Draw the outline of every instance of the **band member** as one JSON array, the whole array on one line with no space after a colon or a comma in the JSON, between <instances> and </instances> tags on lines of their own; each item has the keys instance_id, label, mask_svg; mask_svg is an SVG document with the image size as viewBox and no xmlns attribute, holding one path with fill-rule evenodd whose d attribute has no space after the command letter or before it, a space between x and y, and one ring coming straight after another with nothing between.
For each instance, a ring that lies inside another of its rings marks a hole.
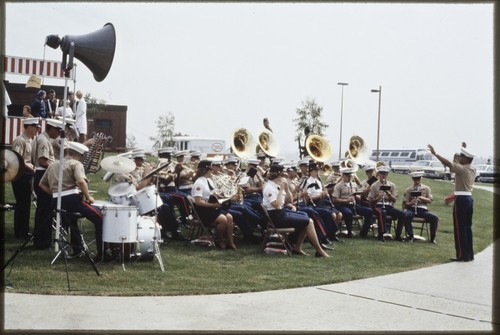
<instances>
[{"instance_id":1,"label":"band member","mask_svg":"<svg viewBox=\"0 0 500 335\"><path fill-rule=\"evenodd\" d=\"M16 203L14 211L14 230L16 238L20 239L27 238L29 233L29 227L31 203L31 187L33 176L35 172L35 167L32 161L32 143L37 133L39 126L39 118L26 118L23 122L24 132L16 138L15 138L12 144L12 150L18 153L23 158L24 164L24 170L20 178L12 182L12 187Z\"/></svg>"},{"instance_id":2,"label":"band member","mask_svg":"<svg viewBox=\"0 0 500 335\"><path fill-rule=\"evenodd\" d=\"M117 182L128 182L134 185L137 191L138 190L142 189L152 184L152 176L147 178L143 180L152 170L152 166L148 163L144 162L145 154L144 150L137 150L132 153L132 158L136 166L134 170L129 173L124 173L120 174L115 177Z\"/></svg>"},{"instance_id":3,"label":"band member","mask_svg":"<svg viewBox=\"0 0 500 335\"><path fill-rule=\"evenodd\" d=\"M46 170L55 160L54 151L50 140L58 137L63 126L61 121L54 119L47 119L45 132L37 136L36 141L32 141L34 146L32 151L36 169L33 181L36 198L35 226L34 231L34 244L36 249L50 249L52 242L52 222L51 203L52 199L50 195L43 191L39 186L40 181Z\"/></svg>"},{"instance_id":4,"label":"band member","mask_svg":"<svg viewBox=\"0 0 500 335\"><path fill-rule=\"evenodd\" d=\"M371 208L359 205L360 200L360 196L357 192L357 184L353 182L353 174L355 171L351 168L345 168L340 170L342 174L342 180L336 184L333 191L332 200L335 205L341 212L348 231L348 237L352 237L352 228L353 216L357 214L362 215L364 219L364 222L360 234L361 238L366 238L372 223L372 218L373 212Z\"/></svg>"},{"instance_id":5,"label":"band member","mask_svg":"<svg viewBox=\"0 0 500 335\"><path fill-rule=\"evenodd\" d=\"M308 168L309 172L309 177L305 185L304 194L307 198L307 203L313 206L314 208L319 214L323 221L326 225L328 238L335 241L340 242L340 240L336 235L339 230L339 225L342 220L342 213L334 207L327 190L324 188L320 178L319 177L319 168L318 164L313 162L309 164Z\"/></svg>"},{"instance_id":6,"label":"band member","mask_svg":"<svg viewBox=\"0 0 500 335\"><path fill-rule=\"evenodd\" d=\"M268 212L271 219L277 228L295 228L296 232L293 254L306 255L302 248L303 241L307 238L316 250L315 257L330 257L322 248L317 238L313 222L304 212L297 212L295 207L291 204L287 205L286 202L287 193L289 198L288 200L291 201L291 195L288 189L287 184L282 177L283 165L276 164L271 166L268 175L268 181L265 186L263 191L264 195L262 203Z\"/></svg>"},{"instance_id":7,"label":"band member","mask_svg":"<svg viewBox=\"0 0 500 335\"><path fill-rule=\"evenodd\" d=\"M255 158L249 158L247 161L247 168L245 172L248 177L247 181L242 186L244 193L244 200L252 205L252 207L259 206L262 202L262 192L264 181L263 177L258 173L257 167L259 163L259 159Z\"/></svg>"},{"instance_id":8,"label":"band member","mask_svg":"<svg viewBox=\"0 0 500 335\"><path fill-rule=\"evenodd\" d=\"M411 222L415 216L416 217L424 218L426 222L430 222L430 242L436 244L435 240L439 219L435 214L428 210L428 205L432 203L433 199L430 187L421 183L423 172L417 171L410 174L413 181L413 185L407 188L404 193L403 200L403 205L406 210L405 214L409 223L408 226L411 227ZM410 235L413 236L413 231L411 231ZM416 195L415 192L419 192Z\"/></svg>"},{"instance_id":9,"label":"band member","mask_svg":"<svg viewBox=\"0 0 500 335\"><path fill-rule=\"evenodd\" d=\"M185 157L188 153L188 151L177 151L174 155L177 161L175 168L175 175L176 173L175 183L178 191L183 193L187 196L191 194L191 190L193 185L192 177L193 178L195 171L186 165L185 165L184 161Z\"/></svg>"},{"instance_id":10,"label":"band member","mask_svg":"<svg viewBox=\"0 0 500 335\"><path fill-rule=\"evenodd\" d=\"M87 185L88 181L86 177L84 168L79 158L89 149L84 145L77 142L69 142L69 148L68 153L63 162L63 176L61 194L61 208L68 213L79 213L93 223L95 228L95 235L97 250L97 254L94 261L99 262L103 261L103 250L102 229L103 219L99 210L91 205L95 201L90 194ZM51 204L52 209L57 208L58 186L59 168L62 161L58 161L48 167L39 184L40 188L45 192L50 195L52 199ZM83 244L81 238L78 234L72 233L71 237L73 249L73 255L79 255L83 250ZM64 219L66 214L60 213L63 220L63 224L70 224L70 218Z\"/></svg>"},{"instance_id":11,"label":"band member","mask_svg":"<svg viewBox=\"0 0 500 335\"><path fill-rule=\"evenodd\" d=\"M222 209L221 213L228 213L232 215L234 224L239 227L245 240L251 243L259 243L261 239L254 235L254 232L257 228L259 221L262 221L262 217L258 215L251 205L244 205L237 201L239 186L229 175L223 172L222 165L222 161L218 159L212 161L212 175L211 177L214 182L216 191L219 192L223 192L223 197L231 195L231 205L229 209Z\"/></svg>"},{"instance_id":12,"label":"band member","mask_svg":"<svg viewBox=\"0 0 500 335\"><path fill-rule=\"evenodd\" d=\"M368 164L364 166L364 170L366 175L366 178L362 180L360 185L358 189L358 191L362 192L360 197L360 201L359 204L364 206L367 207L371 207L370 203L367 199L368 193L369 195L371 185L378 180L376 176L375 175L375 167L372 165Z\"/></svg>"},{"instance_id":13,"label":"band member","mask_svg":"<svg viewBox=\"0 0 500 335\"><path fill-rule=\"evenodd\" d=\"M199 162L192 190L192 195L194 199L194 206L204 225L209 226L214 226L216 233L216 247L223 249L236 249L233 238L233 218L231 214L225 214L221 213L221 204L217 201L213 202L209 202L210 197L214 195L215 188L212 179L211 181L212 171L212 163L206 159ZM226 239L226 243L224 242L224 238Z\"/></svg>"},{"instance_id":14,"label":"band member","mask_svg":"<svg viewBox=\"0 0 500 335\"><path fill-rule=\"evenodd\" d=\"M396 235L395 240L402 241L401 234L404 225L406 227L408 232L407 222L408 222L404 212L394 207L398 195L395 184L387 180L387 178L390 168L386 166L380 166L378 170L378 181L372 184L368 198L371 203L375 213L378 217L378 239L383 242L385 241L384 234L387 234L387 216L389 215L393 218L397 219ZM412 236L409 241L413 241Z\"/></svg>"},{"instance_id":15,"label":"band member","mask_svg":"<svg viewBox=\"0 0 500 335\"><path fill-rule=\"evenodd\" d=\"M472 192L476 173L476 169L471 164L475 156L469 150L462 146L458 160L458 163L453 163L448 160L437 153L432 145L428 145L431 152L441 163L450 168L450 171L455 173L455 199L453 211L454 232L456 256L452 261L457 261L466 262L474 260L472 226L473 203Z\"/></svg>"},{"instance_id":16,"label":"band member","mask_svg":"<svg viewBox=\"0 0 500 335\"><path fill-rule=\"evenodd\" d=\"M336 162L332 162L331 166L332 170L325 181L326 185L331 185L333 186L342 179L342 175L340 172L340 162L338 161L334 161Z\"/></svg>"},{"instance_id":17,"label":"band member","mask_svg":"<svg viewBox=\"0 0 500 335\"><path fill-rule=\"evenodd\" d=\"M190 152L190 155L189 168L193 170L194 171L196 171L198 163L199 163L201 155L201 152L198 150L194 150Z\"/></svg>"}]
</instances>

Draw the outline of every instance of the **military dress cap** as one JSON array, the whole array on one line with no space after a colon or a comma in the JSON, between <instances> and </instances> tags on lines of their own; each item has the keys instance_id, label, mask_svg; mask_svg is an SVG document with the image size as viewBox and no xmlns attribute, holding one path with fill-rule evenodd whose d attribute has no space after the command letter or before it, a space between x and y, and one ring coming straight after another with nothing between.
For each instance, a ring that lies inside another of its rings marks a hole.
<instances>
[{"instance_id":1,"label":"military dress cap","mask_svg":"<svg viewBox=\"0 0 500 335\"><path fill-rule=\"evenodd\" d=\"M178 151L174 153L175 158L176 157L185 156L189 154L189 151L185 150L180 150L182 151Z\"/></svg>"},{"instance_id":2,"label":"military dress cap","mask_svg":"<svg viewBox=\"0 0 500 335\"><path fill-rule=\"evenodd\" d=\"M352 168L341 168L339 171L340 173L345 174L350 174L354 173L354 169Z\"/></svg>"},{"instance_id":3,"label":"military dress cap","mask_svg":"<svg viewBox=\"0 0 500 335\"><path fill-rule=\"evenodd\" d=\"M63 125L63 122L61 120L53 119L47 119L46 123L53 127L62 129Z\"/></svg>"},{"instance_id":4,"label":"military dress cap","mask_svg":"<svg viewBox=\"0 0 500 335\"><path fill-rule=\"evenodd\" d=\"M172 154L174 152L174 148L172 147L164 147L166 148L162 148L158 150L158 154L168 154L166 153Z\"/></svg>"},{"instance_id":5,"label":"military dress cap","mask_svg":"<svg viewBox=\"0 0 500 335\"><path fill-rule=\"evenodd\" d=\"M144 158L145 156L145 151L143 150L136 150L138 151L132 152L132 158Z\"/></svg>"},{"instance_id":6,"label":"military dress cap","mask_svg":"<svg viewBox=\"0 0 500 335\"><path fill-rule=\"evenodd\" d=\"M273 173L274 172L282 172L284 168L284 166L280 164L272 164L270 167L270 168L269 172Z\"/></svg>"},{"instance_id":7,"label":"military dress cap","mask_svg":"<svg viewBox=\"0 0 500 335\"><path fill-rule=\"evenodd\" d=\"M78 142L70 141L69 144L69 148L73 150L79 152L77 153L83 154L89 150L89 148L83 144Z\"/></svg>"},{"instance_id":8,"label":"military dress cap","mask_svg":"<svg viewBox=\"0 0 500 335\"><path fill-rule=\"evenodd\" d=\"M410 176L413 178L421 178L423 176L424 172L425 171L414 171L410 173Z\"/></svg>"},{"instance_id":9,"label":"military dress cap","mask_svg":"<svg viewBox=\"0 0 500 335\"><path fill-rule=\"evenodd\" d=\"M314 163L310 163L308 167L309 171L315 170L319 170L319 168L318 164L313 162Z\"/></svg>"},{"instance_id":10,"label":"military dress cap","mask_svg":"<svg viewBox=\"0 0 500 335\"><path fill-rule=\"evenodd\" d=\"M381 166L378 168L378 172L388 173L390 172L390 168L387 166L383 166L385 165Z\"/></svg>"},{"instance_id":11,"label":"military dress cap","mask_svg":"<svg viewBox=\"0 0 500 335\"><path fill-rule=\"evenodd\" d=\"M300 161L299 159L298 166L302 165L306 164L304 165L308 165L310 160L311 160L311 157L307 156L302 159Z\"/></svg>"},{"instance_id":12,"label":"military dress cap","mask_svg":"<svg viewBox=\"0 0 500 335\"><path fill-rule=\"evenodd\" d=\"M247 159L247 164L258 165L260 162L260 160L254 157Z\"/></svg>"},{"instance_id":13,"label":"military dress cap","mask_svg":"<svg viewBox=\"0 0 500 335\"><path fill-rule=\"evenodd\" d=\"M474 154L470 152L470 151L465 148L461 147L461 149L460 154L466 157L470 158L474 158Z\"/></svg>"},{"instance_id":14,"label":"military dress cap","mask_svg":"<svg viewBox=\"0 0 500 335\"><path fill-rule=\"evenodd\" d=\"M209 160L201 160L198 165L198 169L204 168L208 168L212 166L212 162Z\"/></svg>"},{"instance_id":15,"label":"military dress cap","mask_svg":"<svg viewBox=\"0 0 500 335\"><path fill-rule=\"evenodd\" d=\"M227 164L237 164L239 161L237 157L230 157L226 159L222 162L226 165Z\"/></svg>"},{"instance_id":16,"label":"military dress cap","mask_svg":"<svg viewBox=\"0 0 500 335\"><path fill-rule=\"evenodd\" d=\"M198 150L193 150L195 151L191 151L190 154L191 157L197 157L201 156L201 152Z\"/></svg>"},{"instance_id":17,"label":"military dress cap","mask_svg":"<svg viewBox=\"0 0 500 335\"><path fill-rule=\"evenodd\" d=\"M334 167L340 167L340 161L335 161L331 163L331 166Z\"/></svg>"},{"instance_id":18,"label":"military dress cap","mask_svg":"<svg viewBox=\"0 0 500 335\"><path fill-rule=\"evenodd\" d=\"M364 171L368 171L376 169L375 168L375 166L371 165L372 164L368 164L364 166Z\"/></svg>"},{"instance_id":19,"label":"military dress cap","mask_svg":"<svg viewBox=\"0 0 500 335\"><path fill-rule=\"evenodd\" d=\"M26 125L35 125L39 126L39 118L35 117L33 118L27 118L23 120L25 126Z\"/></svg>"},{"instance_id":20,"label":"military dress cap","mask_svg":"<svg viewBox=\"0 0 500 335\"><path fill-rule=\"evenodd\" d=\"M256 155L256 156L258 159L262 159L266 158L266 154L262 151L259 151Z\"/></svg>"},{"instance_id":21,"label":"military dress cap","mask_svg":"<svg viewBox=\"0 0 500 335\"><path fill-rule=\"evenodd\" d=\"M284 158L278 157L274 157L276 158L272 158L272 163L282 163L284 160Z\"/></svg>"}]
</instances>

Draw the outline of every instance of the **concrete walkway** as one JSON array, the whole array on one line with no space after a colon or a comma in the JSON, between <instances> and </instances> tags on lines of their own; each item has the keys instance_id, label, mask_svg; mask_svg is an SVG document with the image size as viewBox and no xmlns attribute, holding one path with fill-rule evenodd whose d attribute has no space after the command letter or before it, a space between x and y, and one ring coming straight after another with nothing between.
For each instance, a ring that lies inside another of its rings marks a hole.
<instances>
[{"instance_id":1,"label":"concrete walkway","mask_svg":"<svg viewBox=\"0 0 500 335\"><path fill-rule=\"evenodd\" d=\"M475 256L474 262L462 263L451 263L390 275L336 284L294 289L253 293L195 296L143 297L107 297L34 295L10 293L4 294L5 330L110 330L209 331L213 332L228 331L329 331L447 331L458 332L483 331L492 332L500 328L493 320L499 323L498 303L493 307L493 253L497 242Z\"/></svg>"}]
</instances>

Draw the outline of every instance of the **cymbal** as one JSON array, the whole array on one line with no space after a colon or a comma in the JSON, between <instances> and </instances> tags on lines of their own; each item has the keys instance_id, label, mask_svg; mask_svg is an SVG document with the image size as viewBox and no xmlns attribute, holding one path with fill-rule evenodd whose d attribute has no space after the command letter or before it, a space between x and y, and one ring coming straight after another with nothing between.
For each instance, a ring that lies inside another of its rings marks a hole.
<instances>
[{"instance_id":1,"label":"cymbal","mask_svg":"<svg viewBox=\"0 0 500 335\"><path fill-rule=\"evenodd\" d=\"M3 149L0 156L2 160L0 166L0 182L8 182L17 180L24 172L24 161L21 155L13 150L7 149Z\"/></svg>"},{"instance_id":2,"label":"cymbal","mask_svg":"<svg viewBox=\"0 0 500 335\"><path fill-rule=\"evenodd\" d=\"M134 161L128 158L119 156L110 156L101 160L100 164L103 169L109 172L118 173L126 173L130 172L134 170L136 166Z\"/></svg>"}]
</instances>

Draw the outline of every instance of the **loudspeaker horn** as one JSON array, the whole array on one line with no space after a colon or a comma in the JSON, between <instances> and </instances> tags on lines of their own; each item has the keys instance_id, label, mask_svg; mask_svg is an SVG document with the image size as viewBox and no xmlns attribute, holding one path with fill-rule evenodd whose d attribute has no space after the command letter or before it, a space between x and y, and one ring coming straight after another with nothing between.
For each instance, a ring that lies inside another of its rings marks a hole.
<instances>
[{"instance_id":1,"label":"loudspeaker horn","mask_svg":"<svg viewBox=\"0 0 500 335\"><path fill-rule=\"evenodd\" d=\"M46 39L46 44L55 49L60 45L62 51L65 55L70 53L71 43L74 43L74 57L78 59L90 69L93 74L96 81L100 82L105 79L111 67L114 56L116 44L116 36L114 26L110 23L106 23L103 28L88 34L75 36L73 35L66 35L61 39L56 35L49 35Z\"/></svg>"}]
</instances>

